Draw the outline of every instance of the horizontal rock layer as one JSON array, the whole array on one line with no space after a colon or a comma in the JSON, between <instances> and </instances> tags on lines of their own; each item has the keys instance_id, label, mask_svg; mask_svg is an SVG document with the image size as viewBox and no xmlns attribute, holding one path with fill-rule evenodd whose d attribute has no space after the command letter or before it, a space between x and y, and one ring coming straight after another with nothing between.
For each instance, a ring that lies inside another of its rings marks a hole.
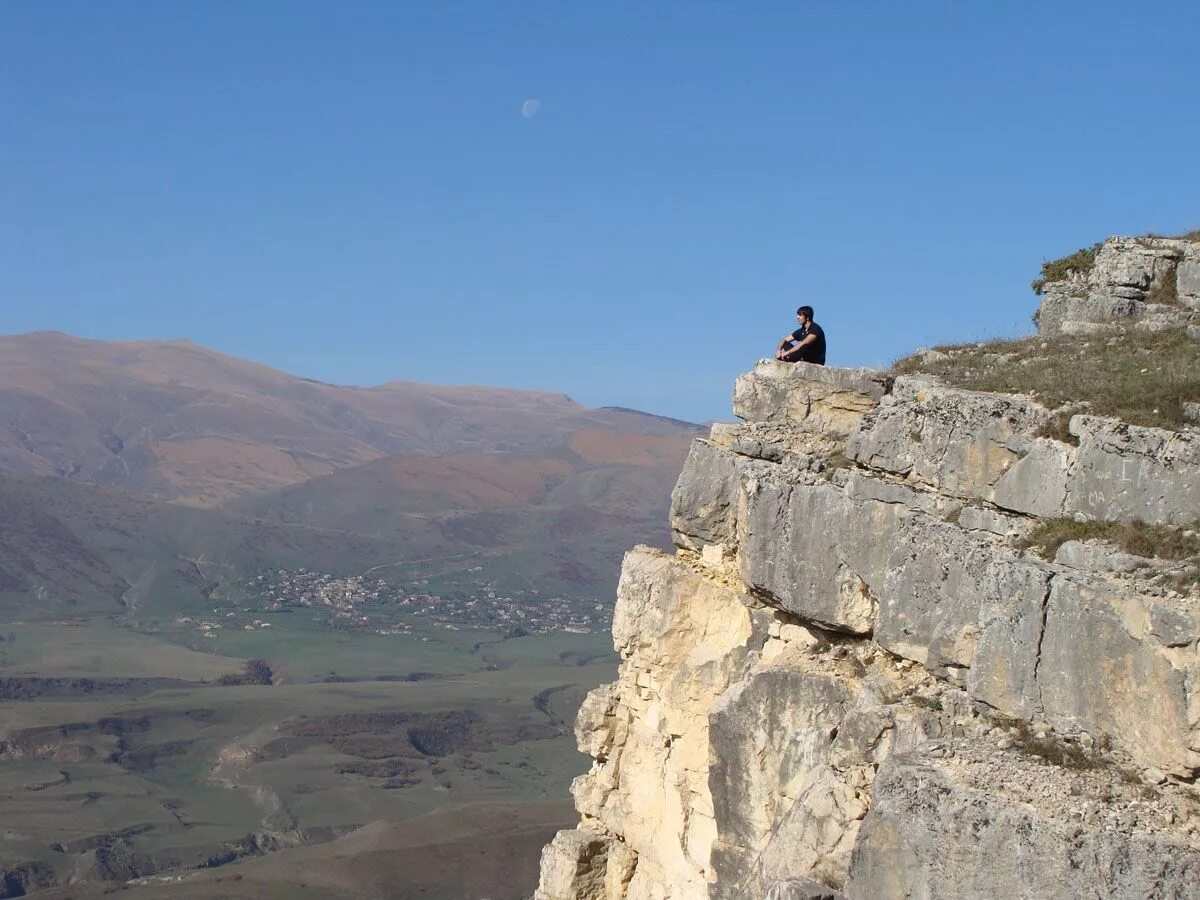
<instances>
[{"instance_id":1,"label":"horizontal rock layer","mask_svg":"<svg viewBox=\"0 0 1200 900\"><path fill-rule=\"evenodd\" d=\"M908 483L966 500L981 501L1021 514L1046 517L1079 515L1090 519L1141 520L1150 523L1188 524L1200 517L1200 434L1128 425L1117 420L1085 415L1072 416L1069 427L1079 446L1037 436L1051 418L1050 411L1028 398L950 388L922 375L897 378L894 392L862 420L846 442L845 455L860 465L903 478Z\"/></svg>"},{"instance_id":2,"label":"horizontal rock layer","mask_svg":"<svg viewBox=\"0 0 1200 900\"><path fill-rule=\"evenodd\" d=\"M1200 897L1200 803L1194 782L1200 761L1200 599L1153 590L1137 561L1093 543L1068 543L1052 563L1016 546L1040 517L1067 515L1191 523L1200 509L1200 459L1196 437L1078 415L1071 423L1078 447L1039 436L1051 413L1027 398L962 391L925 379L766 361L738 380L734 405L745 424L715 426L709 439L695 442L673 495L671 520L676 556L639 547L626 556L613 634L623 661L617 682L593 692L580 711L576 736L594 765L572 788L582 822L545 849L539 900L704 898L1147 896Z\"/></svg>"}]
</instances>

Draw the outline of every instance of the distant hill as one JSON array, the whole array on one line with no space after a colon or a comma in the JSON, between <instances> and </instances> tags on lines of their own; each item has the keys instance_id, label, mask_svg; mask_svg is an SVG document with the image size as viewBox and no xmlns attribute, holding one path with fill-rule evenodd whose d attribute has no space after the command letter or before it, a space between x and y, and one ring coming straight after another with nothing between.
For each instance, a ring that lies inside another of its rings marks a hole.
<instances>
[{"instance_id":1,"label":"distant hill","mask_svg":"<svg viewBox=\"0 0 1200 900\"><path fill-rule=\"evenodd\" d=\"M370 462L274 491L227 502L226 508L282 522L377 533L397 516L521 508L526 506L561 507L588 505L612 513L639 518L661 512L692 435L634 435L600 431L580 431L558 446L547 446L542 452L395 456Z\"/></svg>"},{"instance_id":2,"label":"distant hill","mask_svg":"<svg viewBox=\"0 0 1200 900\"><path fill-rule=\"evenodd\" d=\"M559 394L480 387L447 387L397 381L369 388L328 385L215 352L186 341L112 342L85 340L52 331L0 337L0 471L29 475L51 475L209 507L234 498L278 488L380 458L400 454L436 455L546 452L547 448L566 447L578 432L608 434L608 453L619 453L620 435L671 437L697 434L696 426L635 411L586 408Z\"/></svg>"}]
</instances>

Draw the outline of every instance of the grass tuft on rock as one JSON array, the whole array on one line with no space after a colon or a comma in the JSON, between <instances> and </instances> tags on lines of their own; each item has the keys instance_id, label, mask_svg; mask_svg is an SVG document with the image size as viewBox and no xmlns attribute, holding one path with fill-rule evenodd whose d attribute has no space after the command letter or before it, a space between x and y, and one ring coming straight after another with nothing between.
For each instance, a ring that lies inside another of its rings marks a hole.
<instances>
[{"instance_id":1,"label":"grass tuft on rock","mask_svg":"<svg viewBox=\"0 0 1200 900\"><path fill-rule=\"evenodd\" d=\"M1080 442L1078 437L1069 431L1070 420L1076 413L1084 411L1077 408L1069 408L1055 413L1036 433L1037 436L1051 438L1077 447Z\"/></svg>"},{"instance_id":2,"label":"grass tuft on rock","mask_svg":"<svg viewBox=\"0 0 1200 900\"><path fill-rule=\"evenodd\" d=\"M1103 245L1102 241L1087 248L1082 248L1067 256L1055 260L1044 262L1041 268L1041 276L1030 284L1035 294L1041 295L1047 283L1065 280L1074 272L1081 273L1090 272L1094 266L1097 253Z\"/></svg>"},{"instance_id":3,"label":"grass tuft on rock","mask_svg":"<svg viewBox=\"0 0 1200 900\"><path fill-rule=\"evenodd\" d=\"M1185 425L1184 406L1190 402L1200 402L1200 341L1190 339L1182 328L1153 333L1126 329L1094 336L1038 337L934 348L940 352L934 360L926 363L921 353L898 360L889 370L895 375L922 373L934 375L949 385L973 390L1028 394L1052 408L1070 405L1097 415L1115 417L1134 425L1178 429ZM1055 436L1067 435L1061 422Z\"/></svg>"}]
</instances>

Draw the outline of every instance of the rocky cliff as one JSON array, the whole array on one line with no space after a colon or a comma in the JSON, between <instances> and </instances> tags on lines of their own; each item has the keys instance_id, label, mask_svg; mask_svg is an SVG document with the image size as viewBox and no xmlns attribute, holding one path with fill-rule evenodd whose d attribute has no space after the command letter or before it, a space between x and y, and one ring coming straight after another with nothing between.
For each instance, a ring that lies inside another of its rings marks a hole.
<instances>
[{"instance_id":1,"label":"rocky cliff","mask_svg":"<svg viewBox=\"0 0 1200 900\"><path fill-rule=\"evenodd\" d=\"M1101 541L1065 541L1052 555L1028 545L1048 521L1109 520L1185 539L1200 514L1200 432L1135 427L1087 414L1072 417L1066 441L1043 436L1056 412L1028 397L956 389L929 377L762 361L735 384L734 410L744 425L715 425L709 438L695 442L675 490L671 517L675 554L636 547L624 559L613 637L623 660L617 681L590 694L578 717L578 744L595 762L572 788L582 821L544 849L538 900L603 900L856 898L1133 897L1200 898L1200 597L1195 586L1164 578L1165 561L1122 553Z\"/></svg>"},{"instance_id":2,"label":"rocky cliff","mask_svg":"<svg viewBox=\"0 0 1200 900\"><path fill-rule=\"evenodd\" d=\"M1075 262L1047 274L1059 276L1047 282L1035 282L1035 286L1044 291L1044 299L1037 314L1038 328L1044 334L1086 334L1122 321L1150 330L1190 325L1195 336L1200 336L1200 251L1200 241L1193 232L1184 238L1140 237L1113 237L1062 262Z\"/></svg>"}]
</instances>

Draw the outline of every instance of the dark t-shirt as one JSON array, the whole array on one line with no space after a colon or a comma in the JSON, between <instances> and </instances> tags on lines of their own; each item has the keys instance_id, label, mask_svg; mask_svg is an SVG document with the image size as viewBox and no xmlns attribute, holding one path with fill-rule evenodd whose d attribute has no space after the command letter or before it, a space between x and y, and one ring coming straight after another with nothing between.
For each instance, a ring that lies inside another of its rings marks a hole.
<instances>
[{"instance_id":1,"label":"dark t-shirt","mask_svg":"<svg viewBox=\"0 0 1200 900\"><path fill-rule=\"evenodd\" d=\"M793 332L791 336L793 341L799 341L811 334L816 336L816 340L802 349L799 361L803 361L816 364L825 365L826 359L826 339L822 328L812 321L806 329L801 328Z\"/></svg>"}]
</instances>

